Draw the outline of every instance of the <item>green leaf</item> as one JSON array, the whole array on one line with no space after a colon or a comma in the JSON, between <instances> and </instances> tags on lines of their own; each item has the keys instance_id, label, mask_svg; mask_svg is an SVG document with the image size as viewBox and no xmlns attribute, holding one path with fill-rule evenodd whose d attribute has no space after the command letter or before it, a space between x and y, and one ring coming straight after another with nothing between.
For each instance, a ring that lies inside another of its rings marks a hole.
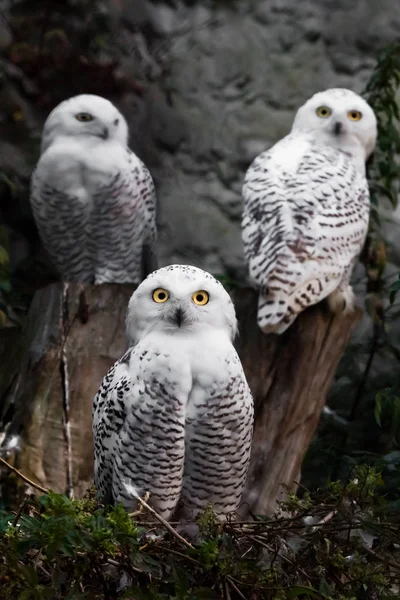
<instances>
[{"instance_id":1,"label":"green leaf","mask_svg":"<svg viewBox=\"0 0 400 600\"><path fill-rule=\"evenodd\" d=\"M8 281L0 280L0 290L1 290L7 293L11 292L12 288L11 283Z\"/></svg>"},{"instance_id":2,"label":"green leaf","mask_svg":"<svg viewBox=\"0 0 400 600\"><path fill-rule=\"evenodd\" d=\"M328 584L325 579L321 579L319 587L319 592L328 596L329 598L333 592L332 586L328 585Z\"/></svg>"},{"instance_id":3,"label":"green leaf","mask_svg":"<svg viewBox=\"0 0 400 600\"><path fill-rule=\"evenodd\" d=\"M22 575L26 581L32 588L36 586L38 583L38 578L37 574L35 570L32 566L26 566L21 564L20 566L19 564L19 569Z\"/></svg>"}]
</instances>

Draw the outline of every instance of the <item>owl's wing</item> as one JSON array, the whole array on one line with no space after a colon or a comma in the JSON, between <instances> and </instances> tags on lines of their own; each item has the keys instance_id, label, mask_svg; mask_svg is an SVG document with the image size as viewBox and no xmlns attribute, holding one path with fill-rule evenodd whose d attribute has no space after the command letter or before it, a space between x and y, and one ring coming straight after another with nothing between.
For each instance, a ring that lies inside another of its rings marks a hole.
<instances>
[{"instance_id":1,"label":"owl's wing","mask_svg":"<svg viewBox=\"0 0 400 600\"><path fill-rule=\"evenodd\" d=\"M142 161L131 150L126 150L121 158L117 171L112 174L108 183L100 185L94 197L96 209L94 216L93 236L96 254L95 283L113 282L118 283L139 283L148 273L149 269L154 270L157 263L156 243L157 239L156 216L156 197L152 177Z\"/></svg>"},{"instance_id":2,"label":"owl's wing","mask_svg":"<svg viewBox=\"0 0 400 600\"><path fill-rule=\"evenodd\" d=\"M142 254L142 279L146 278L148 274L158 269L159 261L158 262L157 241L156 212L156 202L157 204L155 188L150 173L147 168L143 164L143 169L148 180L149 196L149 200L146 208L147 212L146 221L146 228Z\"/></svg>"},{"instance_id":3,"label":"owl's wing","mask_svg":"<svg viewBox=\"0 0 400 600\"><path fill-rule=\"evenodd\" d=\"M178 501L182 483L184 456L184 405L175 388L175 382L169 381L168 373L163 364L164 356L145 347L140 343L131 349L116 363L106 376L94 400L93 411L93 430L95 463L94 478L98 495L107 501L122 502L128 510L134 510L138 504L134 493L143 498L146 492L150 493L150 505L167 519L172 513Z\"/></svg>"},{"instance_id":4,"label":"owl's wing","mask_svg":"<svg viewBox=\"0 0 400 600\"><path fill-rule=\"evenodd\" d=\"M356 169L345 153L328 147L309 144L302 150L302 156L295 159L292 169L290 152L294 139L290 136L256 159L246 175L243 193L245 205L243 219L243 240L251 278L260 289L258 320L260 326L265 332L272 331L282 332L291 324L298 313L328 296L342 284L347 285L355 259L362 249L368 227L369 209L369 194L366 180ZM282 148L286 154L288 168L283 159Z\"/></svg>"},{"instance_id":5,"label":"owl's wing","mask_svg":"<svg viewBox=\"0 0 400 600\"><path fill-rule=\"evenodd\" d=\"M188 404L185 431L185 460L181 515L191 520L211 503L216 514L221 518L230 513L234 513L239 505L245 482L249 463L253 426L253 403L252 396L244 375L240 361L233 347L221 363L221 372L227 371L229 377L209 382L207 389L199 382L194 382Z\"/></svg>"},{"instance_id":6,"label":"owl's wing","mask_svg":"<svg viewBox=\"0 0 400 600\"><path fill-rule=\"evenodd\" d=\"M94 480L98 495L107 503L112 503L113 462L120 433L126 418L129 401L133 394L133 384L127 366L129 361L130 351L128 351L109 371L104 378L93 402L92 418L93 418L92 428L94 443Z\"/></svg>"},{"instance_id":7,"label":"owl's wing","mask_svg":"<svg viewBox=\"0 0 400 600\"><path fill-rule=\"evenodd\" d=\"M36 225L42 242L58 272L64 281L80 281L89 283L93 282L93 269L91 256L86 241L88 224L90 220L90 213L84 197L84 190L78 187L70 189L67 181L63 182L63 177L68 167L68 156L59 159L63 160L64 172L61 172L57 188L49 178L49 170L53 170L54 164L51 151L49 151L42 157L32 175L30 191L30 201Z\"/></svg>"}]
</instances>

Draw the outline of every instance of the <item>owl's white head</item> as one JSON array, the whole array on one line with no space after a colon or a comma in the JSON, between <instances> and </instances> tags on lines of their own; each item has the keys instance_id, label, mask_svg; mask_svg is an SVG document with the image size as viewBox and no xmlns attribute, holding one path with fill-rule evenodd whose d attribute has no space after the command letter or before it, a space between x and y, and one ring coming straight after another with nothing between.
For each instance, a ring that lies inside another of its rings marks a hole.
<instances>
[{"instance_id":1,"label":"owl's white head","mask_svg":"<svg viewBox=\"0 0 400 600\"><path fill-rule=\"evenodd\" d=\"M128 127L126 121L122 115L110 101L102 97L95 95L84 94L72 97L60 103L49 115L44 125L41 144L41 154L58 138L66 136L83 137L93 136L105 140L116 140L126 147L128 143Z\"/></svg>"},{"instance_id":2,"label":"owl's white head","mask_svg":"<svg viewBox=\"0 0 400 600\"><path fill-rule=\"evenodd\" d=\"M197 267L182 265L171 265L157 270L150 274L138 287L130 299L127 315L127 333L130 344L136 344L148 334L156 331L172 335L198 332L208 328L213 331L224 331L232 341L237 333L237 323L234 306L229 295L220 282L208 273Z\"/></svg>"},{"instance_id":3,"label":"owl's white head","mask_svg":"<svg viewBox=\"0 0 400 600\"><path fill-rule=\"evenodd\" d=\"M374 112L365 100L351 90L339 88L335 88L314 94L298 111L293 122L292 132L306 131L312 133L318 142L327 145L343 150L352 155L356 163L364 168L365 163L375 147L377 135L377 122Z\"/></svg>"}]
</instances>

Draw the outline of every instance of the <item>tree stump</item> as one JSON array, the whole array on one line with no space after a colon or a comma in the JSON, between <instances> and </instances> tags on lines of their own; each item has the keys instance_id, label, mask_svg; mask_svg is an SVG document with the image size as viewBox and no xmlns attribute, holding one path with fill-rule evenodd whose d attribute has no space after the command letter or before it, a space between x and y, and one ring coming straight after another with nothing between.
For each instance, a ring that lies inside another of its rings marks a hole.
<instances>
[{"instance_id":1,"label":"tree stump","mask_svg":"<svg viewBox=\"0 0 400 600\"><path fill-rule=\"evenodd\" d=\"M93 448L91 428L92 401L106 372L127 349L125 333L125 318L128 301L134 289L133 285L106 284L98 286L58 283L37 291L30 308L20 344L26 348L17 379L0 407L1 420L6 428L6 435L2 445L4 449L18 437L18 449L14 457L14 465L28 477L44 487L79 498L93 482Z\"/></svg>"},{"instance_id":2,"label":"tree stump","mask_svg":"<svg viewBox=\"0 0 400 600\"><path fill-rule=\"evenodd\" d=\"M30 308L25 328L13 356L22 356L18 375L13 380L8 372L9 365L0 365L0 381L8 381L8 388L1 393L0 418L6 433L2 448L18 443L14 456L14 465L28 477L46 488L80 498L93 481L93 446L91 428L92 401L103 377L111 366L126 351L125 314L134 286L111 284L97 286L58 283L38 291ZM240 337L237 345L254 398L256 416L251 464L244 499L252 513L265 514L273 510L282 493L282 483L294 490L300 477L301 463L316 428L333 375L358 317L358 313L331 317L322 304L306 310L282 336L262 334L256 325L257 293L249 288L239 288L233 294L240 327Z\"/></svg>"},{"instance_id":3,"label":"tree stump","mask_svg":"<svg viewBox=\"0 0 400 600\"><path fill-rule=\"evenodd\" d=\"M274 511L277 500L284 499L285 493L282 484L294 491L300 479L302 461L317 427L329 388L338 364L361 313L360 308L346 315L332 315L323 302L304 311L283 335L263 335L256 324L257 306L257 293L249 288L237 290L233 296L239 321L239 336L237 347L254 398L255 412L255 421L250 468L242 501L253 514L267 514Z\"/></svg>"}]
</instances>

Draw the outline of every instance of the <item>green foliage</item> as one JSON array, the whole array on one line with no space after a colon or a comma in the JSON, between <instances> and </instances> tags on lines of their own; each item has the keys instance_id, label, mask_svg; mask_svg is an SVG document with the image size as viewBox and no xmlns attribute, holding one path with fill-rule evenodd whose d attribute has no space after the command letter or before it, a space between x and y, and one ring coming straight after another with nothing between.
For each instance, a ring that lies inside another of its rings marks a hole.
<instances>
[{"instance_id":1,"label":"green foliage","mask_svg":"<svg viewBox=\"0 0 400 600\"><path fill-rule=\"evenodd\" d=\"M400 116L396 95L400 85L400 43L397 42L386 47L378 58L375 69L365 89L365 98L373 109L378 119L378 140L372 163L369 167L369 181L371 193L371 201L373 205L378 206L380 195L388 198L393 206L397 206L399 174L399 168L396 162L396 156L400 151L400 134L398 128Z\"/></svg>"},{"instance_id":2,"label":"green foliage","mask_svg":"<svg viewBox=\"0 0 400 600\"><path fill-rule=\"evenodd\" d=\"M347 484L331 483L327 490L304 494L303 499L291 494L288 501L280 504L275 516L247 522L218 522L210 506L197 520L198 537L192 544L186 544L155 522L136 521L120 507L98 506L91 491L84 500L74 501L52 492L39 498L27 499L17 514L0 515L0 583L4 600L83 599L95 598L99 600L118 598L151 600L240 598L275 600L306 599L331 600L388 600L398 596L399 552L394 545L400 533L399 512L392 513L389 521L384 497L380 495L382 481L380 473L364 465L356 468ZM136 519L151 519L142 515Z\"/></svg>"},{"instance_id":3,"label":"green foliage","mask_svg":"<svg viewBox=\"0 0 400 600\"><path fill-rule=\"evenodd\" d=\"M383 275L386 267L386 246L381 225L380 210L385 199L389 200L392 207L396 208L399 191L399 167L396 161L397 157L400 152L400 112L396 97L400 84L400 43L396 42L386 47L378 57L377 64L364 92L365 98L373 109L378 120L378 137L376 147L372 157L367 166L368 179L371 198L371 215L368 239L364 256L368 280L367 288L369 292L380 293L384 287ZM372 315L375 322L380 322L382 318L382 307L380 302L373 304Z\"/></svg>"},{"instance_id":4,"label":"green foliage","mask_svg":"<svg viewBox=\"0 0 400 600\"><path fill-rule=\"evenodd\" d=\"M388 428L392 436L392 445L395 447L399 447L400 443L400 396L398 391L392 388L385 388L376 394L374 414L378 425L382 428L382 421L384 417L389 426Z\"/></svg>"}]
</instances>

